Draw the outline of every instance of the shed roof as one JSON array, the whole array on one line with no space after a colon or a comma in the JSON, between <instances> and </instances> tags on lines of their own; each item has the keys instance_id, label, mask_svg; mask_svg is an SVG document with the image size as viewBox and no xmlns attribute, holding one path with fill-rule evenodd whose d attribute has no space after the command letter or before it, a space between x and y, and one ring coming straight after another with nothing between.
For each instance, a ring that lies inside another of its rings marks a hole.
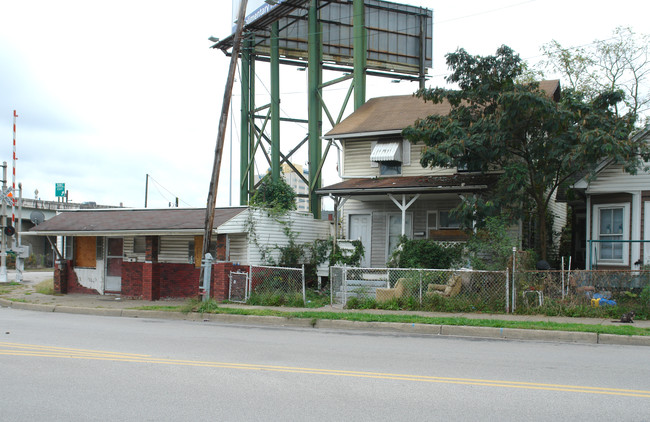
<instances>
[{"instance_id":1,"label":"shed roof","mask_svg":"<svg viewBox=\"0 0 650 422\"><path fill-rule=\"evenodd\" d=\"M44 222L22 234L46 235L128 235L195 234L202 234L205 226L205 208L169 208L167 209L104 209L82 210L67 210ZM214 227L217 228L241 213L247 209L246 207L231 207L227 208L216 208L214 216Z\"/></svg>"},{"instance_id":2,"label":"shed roof","mask_svg":"<svg viewBox=\"0 0 650 422\"><path fill-rule=\"evenodd\" d=\"M397 133L401 133L404 128L413 124L416 120L425 118L430 115L446 115L451 111L451 105L446 101L436 104L430 101L426 102L412 95L398 95L372 98L349 116L329 131L324 137L336 139ZM559 80L544 80L539 82L540 88L556 101L559 99L560 85Z\"/></svg>"}]
</instances>

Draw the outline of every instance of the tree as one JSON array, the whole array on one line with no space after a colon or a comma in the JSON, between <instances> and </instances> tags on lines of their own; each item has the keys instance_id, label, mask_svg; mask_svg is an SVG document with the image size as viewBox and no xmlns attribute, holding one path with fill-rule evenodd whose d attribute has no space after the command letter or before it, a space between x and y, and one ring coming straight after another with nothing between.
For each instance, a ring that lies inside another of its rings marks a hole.
<instances>
[{"instance_id":1,"label":"tree","mask_svg":"<svg viewBox=\"0 0 650 422\"><path fill-rule=\"evenodd\" d=\"M606 40L595 40L590 46L571 48L564 47L555 39L541 48L547 59L540 64L559 73L569 86L575 90L582 93L588 98L594 98L600 91L621 89L625 93L624 106L618 113L631 113L637 116L641 116L648 111L650 104L650 36L637 34L628 27L619 27L614 30L611 38Z\"/></svg>"},{"instance_id":2,"label":"tree","mask_svg":"<svg viewBox=\"0 0 650 422\"><path fill-rule=\"evenodd\" d=\"M649 146L635 143L628 137L634 121L633 116L618 116L614 108L623 98L622 92L602 92L588 100L584 94L568 89L558 101L539 88L539 83L517 82L525 71L525 64L508 46L501 46L494 56L472 56L462 49L445 56L452 73L445 79L460 89L430 88L417 91L416 96L435 103L449 102L451 109L448 115L433 115L419 120L403 131L403 135L413 143L423 142L426 146L420 161L423 167L464 167L474 171L499 173L498 182L488 197L466 197L456 211L472 219L480 225L488 215L500 214L514 219L522 219L526 203L534 204L538 239L537 249L542 259L547 259L547 216L549 204L560 186L572 180L576 175L591 172L602 159L611 158L625 165L627 171L634 172L641 164L641 153L644 158L650 156Z\"/></svg>"}]
</instances>

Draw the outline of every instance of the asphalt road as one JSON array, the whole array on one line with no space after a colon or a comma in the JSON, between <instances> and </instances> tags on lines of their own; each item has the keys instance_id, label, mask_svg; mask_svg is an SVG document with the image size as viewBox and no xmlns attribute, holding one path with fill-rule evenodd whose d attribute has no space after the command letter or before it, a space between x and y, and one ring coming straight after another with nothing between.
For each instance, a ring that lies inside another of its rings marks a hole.
<instances>
[{"instance_id":1,"label":"asphalt road","mask_svg":"<svg viewBox=\"0 0 650 422\"><path fill-rule=\"evenodd\" d=\"M650 419L650 363L646 347L461 339L449 337L334 331L276 327L240 326L207 322L122 318L36 312L0 308L0 417L3 421L210 420L337 420L446 420L558 420L591 421L598 420L641 421Z\"/></svg>"}]
</instances>

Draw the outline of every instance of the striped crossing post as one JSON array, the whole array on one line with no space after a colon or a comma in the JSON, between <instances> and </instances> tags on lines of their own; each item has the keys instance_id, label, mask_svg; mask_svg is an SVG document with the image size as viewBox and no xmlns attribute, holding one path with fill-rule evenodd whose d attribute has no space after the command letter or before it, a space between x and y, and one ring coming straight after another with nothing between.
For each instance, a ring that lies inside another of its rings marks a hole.
<instances>
[{"instance_id":1,"label":"striped crossing post","mask_svg":"<svg viewBox=\"0 0 650 422\"><path fill-rule=\"evenodd\" d=\"M19 116L16 114L16 110L14 110L13 123L13 166L12 185L12 189L11 193L12 199L12 227L16 228L15 221L15 217L16 195L16 159L17 161L16 154L16 118Z\"/></svg>"}]
</instances>

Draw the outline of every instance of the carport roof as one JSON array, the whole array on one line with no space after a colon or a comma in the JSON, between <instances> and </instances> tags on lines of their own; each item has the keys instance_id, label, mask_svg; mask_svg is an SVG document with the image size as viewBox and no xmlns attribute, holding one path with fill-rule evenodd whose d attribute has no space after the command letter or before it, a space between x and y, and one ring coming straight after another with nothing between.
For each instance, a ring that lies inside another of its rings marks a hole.
<instances>
[{"instance_id":1,"label":"carport roof","mask_svg":"<svg viewBox=\"0 0 650 422\"><path fill-rule=\"evenodd\" d=\"M205 226L205 216L206 212L204 208L171 208L167 209L104 209L82 210L66 210L22 234L45 235L151 235L174 234L202 234ZM246 210L246 207L232 207L230 208L216 208L214 215L214 225L215 229Z\"/></svg>"}]
</instances>

